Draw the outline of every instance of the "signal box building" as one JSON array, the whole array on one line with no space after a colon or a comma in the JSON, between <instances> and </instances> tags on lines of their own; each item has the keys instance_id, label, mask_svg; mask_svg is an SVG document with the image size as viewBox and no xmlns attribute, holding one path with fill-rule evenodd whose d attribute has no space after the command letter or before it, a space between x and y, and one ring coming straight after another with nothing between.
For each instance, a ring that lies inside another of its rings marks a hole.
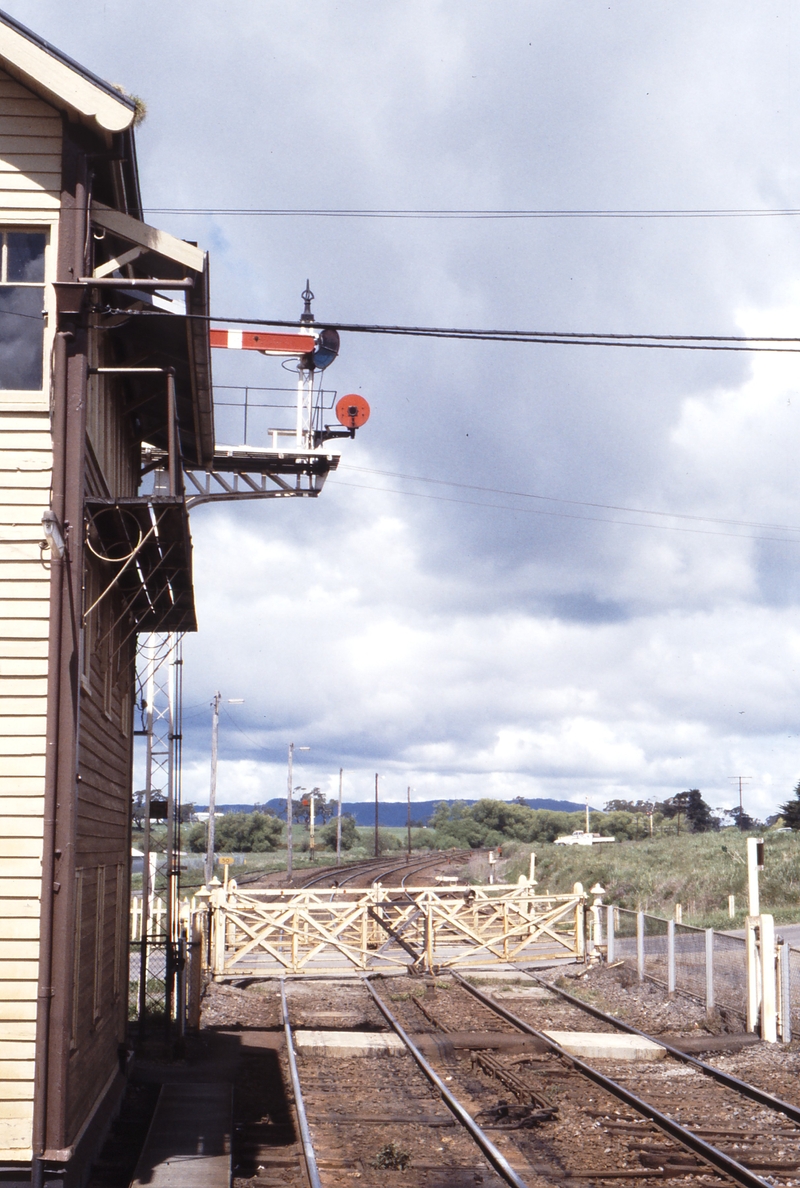
<instances>
[{"instance_id":1,"label":"signal box building","mask_svg":"<svg viewBox=\"0 0 800 1188\"><path fill-rule=\"evenodd\" d=\"M134 139L136 103L0 12L0 710L0 1182L78 1183L122 1094L127 1017L130 812L136 632L194 630L190 540L182 482L182 466L203 470L214 460L207 322L187 316L208 313L206 253L143 222ZM141 495L143 441L159 469L153 495Z\"/></svg>"}]
</instances>

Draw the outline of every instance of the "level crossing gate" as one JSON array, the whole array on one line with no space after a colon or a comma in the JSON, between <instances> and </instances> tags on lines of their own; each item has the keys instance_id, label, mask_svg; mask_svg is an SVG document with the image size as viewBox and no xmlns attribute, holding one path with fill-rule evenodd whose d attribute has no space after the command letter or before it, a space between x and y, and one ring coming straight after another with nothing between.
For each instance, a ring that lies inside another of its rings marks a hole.
<instances>
[{"instance_id":1,"label":"level crossing gate","mask_svg":"<svg viewBox=\"0 0 800 1188\"><path fill-rule=\"evenodd\" d=\"M234 881L200 893L196 899L208 905L195 914L204 934L209 973L215 980L304 974L337 975L360 971L405 972L409 969L432 972L444 968L494 965L555 958L583 958L585 945L586 895L581 891L560 895L536 895L524 877L516 884L441 886L399 890L375 884L367 889L239 889Z\"/></svg>"}]
</instances>

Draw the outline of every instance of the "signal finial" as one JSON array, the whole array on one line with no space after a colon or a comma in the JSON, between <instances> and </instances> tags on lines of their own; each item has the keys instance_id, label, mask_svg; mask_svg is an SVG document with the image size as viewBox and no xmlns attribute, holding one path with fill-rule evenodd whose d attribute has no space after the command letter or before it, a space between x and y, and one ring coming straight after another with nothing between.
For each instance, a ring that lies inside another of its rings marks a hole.
<instances>
[{"instance_id":1,"label":"signal finial","mask_svg":"<svg viewBox=\"0 0 800 1188\"><path fill-rule=\"evenodd\" d=\"M311 310L311 302L315 297L309 286L309 280L307 279L305 291L301 294L304 304L304 310L300 320L302 324L310 324L314 322L314 316Z\"/></svg>"}]
</instances>

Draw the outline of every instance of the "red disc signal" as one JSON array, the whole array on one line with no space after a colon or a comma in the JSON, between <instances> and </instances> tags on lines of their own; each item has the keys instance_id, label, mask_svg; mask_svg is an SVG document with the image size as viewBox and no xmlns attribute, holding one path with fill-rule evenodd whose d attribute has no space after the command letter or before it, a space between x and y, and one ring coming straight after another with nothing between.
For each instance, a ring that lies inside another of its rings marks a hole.
<instances>
[{"instance_id":1,"label":"red disc signal","mask_svg":"<svg viewBox=\"0 0 800 1188\"><path fill-rule=\"evenodd\" d=\"M340 398L335 407L335 413L338 421L348 429L354 430L364 425L370 417L370 407L365 398L357 394L349 394Z\"/></svg>"}]
</instances>

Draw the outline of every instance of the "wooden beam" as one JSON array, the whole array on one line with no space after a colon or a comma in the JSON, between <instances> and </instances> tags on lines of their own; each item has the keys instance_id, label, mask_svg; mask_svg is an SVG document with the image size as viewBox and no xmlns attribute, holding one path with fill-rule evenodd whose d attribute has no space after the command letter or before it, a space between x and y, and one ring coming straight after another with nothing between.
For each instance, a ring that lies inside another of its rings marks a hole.
<instances>
[{"instance_id":1,"label":"wooden beam","mask_svg":"<svg viewBox=\"0 0 800 1188\"><path fill-rule=\"evenodd\" d=\"M92 204L92 219L93 223L134 244L172 260L196 272L202 273L204 268L206 253L197 247L119 211L114 210L95 200Z\"/></svg>"}]
</instances>

